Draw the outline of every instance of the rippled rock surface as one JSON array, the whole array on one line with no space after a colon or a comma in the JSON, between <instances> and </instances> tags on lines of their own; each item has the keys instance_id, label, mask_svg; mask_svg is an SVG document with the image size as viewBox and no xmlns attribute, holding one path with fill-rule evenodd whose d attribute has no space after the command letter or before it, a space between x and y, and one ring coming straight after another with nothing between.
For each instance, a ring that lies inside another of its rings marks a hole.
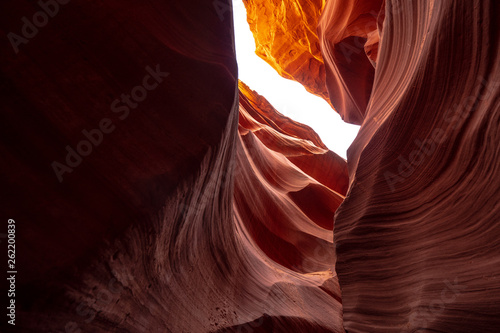
<instances>
[{"instance_id":1,"label":"rippled rock surface","mask_svg":"<svg viewBox=\"0 0 500 333\"><path fill-rule=\"evenodd\" d=\"M2 182L5 193L1 209L17 223L17 329L24 332L138 332L295 331L342 332L340 291L334 271L333 216L348 188L347 163L326 148L314 131L277 113L266 100L237 81L230 6L196 1L173 3L156 1L143 4L102 4L73 2L59 6L57 15L31 39L2 54L4 110L2 114ZM10 4L11 15L1 24L22 35L22 18L41 10L21 1Z\"/></svg>"},{"instance_id":2,"label":"rippled rock surface","mask_svg":"<svg viewBox=\"0 0 500 333\"><path fill-rule=\"evenodd\" d=\"M16 221L16 330L23 332L493 332L500 328L500 204L500 131L499 4L495 1L424 0L295 2L246 2L261 53L275 58L270 63L284 76L295 79L330 102L346 121L363 125L348 153L348 163L328 149L313 130L280 114L264 98L237 79L230 5L221 1L121 3L52 3L52 8L29 1L8 1L2 6L5 51L0 56L2 111L1 116L2 214ZM40 11L49 11L46 24Z\"/></svg>"},{"instance_id":3,"label":"rippled rock surface","mask_svg":"<svg viewBox=\"0 0 500 333\"><path fill-rule=\"evenodd\" d=\"M500 282L499 277L500 193L499 142L500 106L499 33L496 18L500 14L499 5L494 1L386 1L380 13L376 10L378 32L367 32L368 40L358 52L353 49L342 55L342 43L349 43L345 30L361 31L367 26L361 19L376 2L368 1L328 1L320 25L325 63L335 75L327 76L331 100L335 101L332 91L342 98L344 118L362 120L360 132L348 152L350 186L346 199L336 213L334 233L337 246L337 272L342 293L344 327L348 332L498 332L500 325ZM380 38L376 63L367 56L371 38L378 34ZM348 20L347 27L335 21L335 17L358 17L360 27ZM363 70L372 66L373 80ZM350 65L341 59L353 54Z\"/></svg>"}]
</instances>

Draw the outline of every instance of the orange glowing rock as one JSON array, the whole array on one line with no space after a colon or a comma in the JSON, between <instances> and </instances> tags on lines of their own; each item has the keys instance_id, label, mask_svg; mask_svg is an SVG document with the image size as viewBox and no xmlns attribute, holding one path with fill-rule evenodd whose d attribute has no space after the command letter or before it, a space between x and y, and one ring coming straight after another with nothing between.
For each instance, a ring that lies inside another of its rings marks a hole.
<instances>
[{"instance_id":1,"label":"orange glowing rock","mask_svg":"<svg viewBox=\"0 0 500 333\"><path fill-rule=\"evenodd\" d=\"M325 1L316 0L312 1L294 0L285 1L257 0L244 0L247 11L248 21L256 43L256 54L272 66L281 76L301 83L308 91L325 99L342 117L347 123L362 124L366 107L370 97L380 37L378 27L383 20L383 1L329 1L325 6Z\"/></svg>"},{"instance_id":2,"label":"orange glowing rock","mask_svg":"<svg viewBox=\"0 0 500 333\"><path fill-rule=\"evenodd\" d=\"M329 102L328 92L325 83L325 69L321 53L316 29L321 12L325 4L325 0L314 0L310 1L298 0L288 1L266 0L243 0L247 11L248 22L255 39L256 47L256 54L272 66L279 74L285 78L294 80L300 83L310 92L323 98Z\"/></svg>"}]
</instances>

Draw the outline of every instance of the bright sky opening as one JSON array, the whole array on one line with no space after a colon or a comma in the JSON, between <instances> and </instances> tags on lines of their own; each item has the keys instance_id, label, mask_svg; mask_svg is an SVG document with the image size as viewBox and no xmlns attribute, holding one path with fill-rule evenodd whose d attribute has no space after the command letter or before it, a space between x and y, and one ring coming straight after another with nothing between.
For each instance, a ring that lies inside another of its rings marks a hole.
<instances>
[{"instance_id":1,"label":"bright sky opening","mask_svg":"<svg viewBox=\"0 0 500 333\"><path fill-rule=\"evenodd\" d=\"M283 78L268 64L255 54L255 42L247 21L246 10L242 0L233 0L233 8L236 50L236 55L238 64L239 78L251 88L263 96L281 113L301 123L308 125L317 133L328 148L346 159L346 151L356 136L360 126L348 124L344 122L338 114L321 98L307 92L303 86L297 82Z\"/></svg>"}]
</instances>

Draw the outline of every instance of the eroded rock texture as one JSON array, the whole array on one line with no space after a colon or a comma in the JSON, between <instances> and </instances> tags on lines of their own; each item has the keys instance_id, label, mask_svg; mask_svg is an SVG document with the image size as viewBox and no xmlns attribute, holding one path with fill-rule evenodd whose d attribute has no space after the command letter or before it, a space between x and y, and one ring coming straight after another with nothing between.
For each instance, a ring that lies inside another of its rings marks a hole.
<instances>
[{"instance_id":1,"label":"eroded rock texture","mask_svg":"<svg viewBox=\"0 0 500 333\"><path fill-rule=\"evenodd\" d=\"M325 0L292 0L288 1L274 0L243 0L247 11L248 22L256 43L256 54L272 66L281 76L298 81L310 92L319 96L330 102L325 80L325 68L320 50L319 40L316 28L321 13L325 5Z\"/></svg>"},{"instance_id":2,"label":"eroded rock texture","mask_svg":"<svg viewBox=\"0 0 500 333\"><path fill-rule=\"evenodd\" d=\"M2 218L17 221L17 330L24 332L267 332L342 332L340 290L334 273L333 216L348 189L347 163L326 148L317 135L309 128L280 115L261 97L242 84L239 99L230 7L225 3L192 1L176 2L154 1L143 3L70 3L59 6L59 12L15 53L6 36L1 64L3 109L1 118L2 189ZM41 8L29 1L8 1L3 6L2 30L22 34L23 15L30 18Z\"/></svg>"},{"instance_id":3,"label":"eroded rock texture","mask_svg":"<svg viewBox=\"0 0 500 333\"><path fill-rule=\"evenodd\" d=\"M14 218L17 224L17 330L24 332L97 332L121 331L188 332L202 331L193 328L209 327L206 305L193 303L189 291L168 284L170 271L179 271L180 266L170 266L168 259L173 254L197 260L197 271L190 273L194 280L183 285L196 285L207 293L233 297L210 287L216 280L197 280L199 270L212 270L222 277L226 274L214 268L214 259L207 267L202 264L206 256L214 258L226 251L222 243L231 241L227 235L231 212L222 205L223 199L230 206L231 190L227 187L220 190L221 206L212 208L220 225L197 225L207 236L200 241L190 237L175 211L186 198L180 196L180 186L191 196L199 195L205 185L200 173L223 171L233 151L237 120L235 101L237 82L231 27L231 12L226 10L223 22L211 3L150 1L146 3L96 2L73 2L59 6L59 13L15 54L7 38L2 38L1 68L3 109L1 114L2 196L2 218ZM22 34L22 16L30 18L42 8L30 1L8 1L2 4L2 30ZM185 237L179 248L167 241L171 234L163 232L164 228L175 230ZM88 148L85 130L94 133L104 118L107 134L93 134L94 145ZM67 159L68 149L81 150L85 156L80 160L74 156ZM53 161L66 166L61 175L62 183L54 171ZM165 216L178 219L177 223L163 224ZM219 259L230 267L235 265L230 259ZM185 298L183 302L177 301L178 294ZM216 243L207 245L212 236ZM190 251L203 253L196 257ZM188 273L193 268L183 265ZM200 292L197 297L209 296Z\"/></svg>"},{"instance_id":4,"label":"eroded rock texture","mask_svg":"<svg viewBox=\"0 0 500 333\"><path fill-rule=\"evenodd\" d=\"M497 1L367 1L331 0L326 3L317 27L326 74L325 81L331 103L346 121L363 125L349 152L350 190L336 216L335 241L338 245L337 269L343 298L345 328L350 332L496 332L500 329L499 308L499 227L500 209L497 202L500 196L499 151L499 32L496 18L500 13ZM278 43L281 50L292 50L301 38L294 38L294 29L276 36L260 32L258 25L251 25L258 47L272 48L274 41L287 41ZM266 13L273 13L271 21L279 22L277 30L284 31L278 15L294 7L295 2L268 3L253 6ZM269 62L281 73L280 65ZM250 24L254 15L249 14Z\"/></svg>"},{"instance_id":5,"label":"eroded rock texture","mask_svg":"<svg viewBox=\"0 0 500 333\"><path fill-rule=\"evenodd\" d=\"M378 52L379 32L378 26L383 20L384 13L383 0L369 1L327 1L325 6L325 1L287 1L245 0L250 28L253 33L256 45L256 54L271 65L279 74L286 78L295 80L303 85L310 92L322 97L329 102L345 121L355 124L361 124L371 92L374 73L374 67ZM322 14L324 7L327 11Z\"/></svg>"},{"instance_id":6,"label":"eroded rock texture","mask_svg":"<svg viewBox=\"0 0 500 333\"><path fill-rule=\"evenodd\" d=\"M359 77L367 83L362 85L342 73L334 78L345 82L340 95L355 96L361 87L374 85L368 100L354 98L358 107L352 105L345 108L346 118L364 119L359 134L348 151L350 188L346 199L337 212L334 231L337 244L337 272L342 292L344 327L351 332L498 332L500 325L500 241L500 207L498 203L500 196L499 141L500 101L499 32L497 18L500 13L498 1L412 1L386 1L383 24L379 24L380 41L373 84L366 75ZM328 27L323 35L323 52L331 73L347 64L339 60L337 38L330 40L330 36L342 35L346 27L330 22L330 18L344 16L349 3L366 12L374 2L353 1L329 1L323 13L321 29ZM354 57L351 65L345 69L356 71L362 68Z\"/></svg>"},{"instance_id":7,"label":"eroded rock texture","mask_svg":"<svg viewBox=\"0 0 500 333\"><path fill-rule=\"evenodd\" d=\"M330 235L333 228L333 214L343 200L347 185L347 174L346 163L342 158L325 148L317 135L309 128L277 113L267 101L240 82L241 97L239 133L243 150L237 154L241 170L237 169L235 184L235 202L237 213L242 215L242 219L254 240L267 255L282 265L304 272L323 271L331 268L332 251ZM252 198L247 195L253 192L260 193L258 197ZM325 177L324 170L332 177Z\"/></svg>"},{"instance_id":8,"label":"eroded rock texture","mask_svg":"<svg viewBox=\"0 0 500 333\"><path fill-rule=\"evenodd\" d=\"M126 3L71 2L57 5L58 11L36 29L22 27L43 9L33 1L6 1L1 4L4 51L0 55L2 110L0 122L2 167L2 218L16 220L16 330L22 332L429 332L497 332L500 326L499 159L500 92L498 2L441 0L327 1L320 21L317 16L324 4L304 2L276 3L256 7L276 22L297 22L297 29L269 27L270 31L297 31L268 49L272 53L300 43L292 62L276 57L275 67L331 101L347 122L362 123L361 131L348 153L349 164L327 149L313 130L278 113L264 98L237 80L230 7L227 3L201 1ZM317 23L326 76L321 77L321 57L314 43ZM15 41L9 31L26 37Z\"/></svg>"},{"instance_id":9,"label":"eroded rock texture","mask_svg":"<svg viewBox=\"0 0 500 333\"><path fill-rule=\"evenodd\" d=\"M326 66L326 84L331 102L344 121L355 124L362 124L372 88L375 62L377 58L379 37L378 23L381 6L384 0L358 1L353 0L341 1L333 0L327 2L318 27L322 52Z\"/></svg>"}]
</instances>

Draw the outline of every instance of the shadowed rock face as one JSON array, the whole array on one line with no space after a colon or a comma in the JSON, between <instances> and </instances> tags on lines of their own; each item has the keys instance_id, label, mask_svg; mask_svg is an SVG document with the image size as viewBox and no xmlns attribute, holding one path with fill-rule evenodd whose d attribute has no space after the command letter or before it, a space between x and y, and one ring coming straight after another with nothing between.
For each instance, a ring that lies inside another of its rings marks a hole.
<instances>
[{"instance_id":1,"label":"shadowed rock face","mask_svg":"<svg viewBox=\"0 0 500 333\"><path fill-rule=\"evenodd\" d=\"M375 70L375 64L378 52L379 31L378 27L382 28L382 23L378 22L381 5L384 0L360 1L343 1L333 0L327 2L319 23L318 29L322 52L326 66L326 84L332 104L341 116L344 121L355 124L359 124L363 122L365 112L370 96Z\"/></svg>"},{"instance_id":2,"label":"shadowed rock face","mask_svg":"<svg viewBox=\"0 0 500 333\"><path fill-rule=\"evenodd\" d=\"M314 131L277 113L265 100L242 84L239 99L230 7L195 1L173 3L156 1L143 4L102 3L68 3L27 43L19 44L17 55L6 37L0 67L7 84L2 85L4 104L1 123L2 183L5 190L1 211L17 222L17 329L24 332L213 332L219 330L309 329L342 332L340 290L334 273L333 214L344 198L348 186L347 163L327 149ZM3 30L22 34L22 18L41 9L25 1L5 3L11 15L1 22ZM331 177L320 171L329 170Z\"/></svg>"},{"instance_id":3,"label":"shadowed rock face","mask_svg":"<svg viewBox=\"0 0 500 333\"><path fill-rule=\"evenodd\" d=\"M500 325L499 261L500 209L499 129L500 105L499 34L496 19L500 11L496 1L387 1L372 90L359 134L348 151L350 186L346 199L337 212L334 231L337 248L337 271L342 291L344 327L350 332L497 332ZM326 7L323 15L333 14Z\"/></svg>"},{"instance_id":4,"label":"shadowed rock face","mask_svg":"<svg viewBox=\"0 0 500 333\"><path fill-rule=\"evenodd\" d=\"M22 332L495 332L500 328L499 227L500 205L499 133L500 98L498 4L494 1L376 1L280 2L281 12L266 2L268 17L295 20L304 12L297 29L309 33L287 35L270 55L296 44L306 45L291 62L281 57L272 65L320 95L325 92L345 120L363 125L348 153L348 163L328 149L311 129L278 113L265 99L237 80L230 6L221 1L68 3L60 5L48 24L23 28L43 8L31 1L7 1L1 4L4 51L0 56L3 109L0 121L3 191L1 206L4 220L16 220L16 330ZM324 59L325 79L316 65L308 68L295 59ZM322 54L313 48L317 27ZM263 19L260 10L249 10L257 21ZM259 4L247 1L247 9Z\"/></svg>"},{"instance_id":5,"label":"shadowed rock face","mask_svg":"<svg viewBox=\"0 0 500 333\"><path fill-rule=\"evenodd\" d=\"M179 272L180 266L170 267L168 259L172 253L188 255L187 249L198 242L188 236L180 249L169 250L169 234L159 229L169 227L182 234L180 218L175 213L187 199L176 195L192 196L201 191L204 179L199 179L202 166L223 169L234 150L237 119L237 78L231 27L231 10L224 11L222 22L213 4L190 1L179 3L160 1L125 4L111 1L104 3L71 2L60 6L56 16L15 53L7 38L2 38L1 66L3 107L0 122L2 166L2 216L15 219L17 226L17 327L21 331L46 332L107 332L111 330L164 332L166 326L175 333L188 324L189 313L183 310L191 305L186 297L184 309L176 300L169 283L169 270ZM41 8L30 1L8 1L2 4L2 30L22 34L22 16L30 18ZM202 253L223 259L224 247L220 243L210 245L212 252L198 241ZM87 155L82 158L70 157L68 167L66 146ZM230 221L231 211L220 206L220 221ZM222 243L229 231L221 229L216 239ZM230 191L228 187L222 194L230 208ZM166 225L161 223L166 216L180 220ZM103 119L107 133L96 133ZM85 136L84 130L94 133L92 141ZM179 319L179 324L172 324L175 314ZM218 259L232 267L230 260ZM179 295L189 295L179 289ZM188 272L192 268L181 266Z\"/></svg>"}]
</instances>

